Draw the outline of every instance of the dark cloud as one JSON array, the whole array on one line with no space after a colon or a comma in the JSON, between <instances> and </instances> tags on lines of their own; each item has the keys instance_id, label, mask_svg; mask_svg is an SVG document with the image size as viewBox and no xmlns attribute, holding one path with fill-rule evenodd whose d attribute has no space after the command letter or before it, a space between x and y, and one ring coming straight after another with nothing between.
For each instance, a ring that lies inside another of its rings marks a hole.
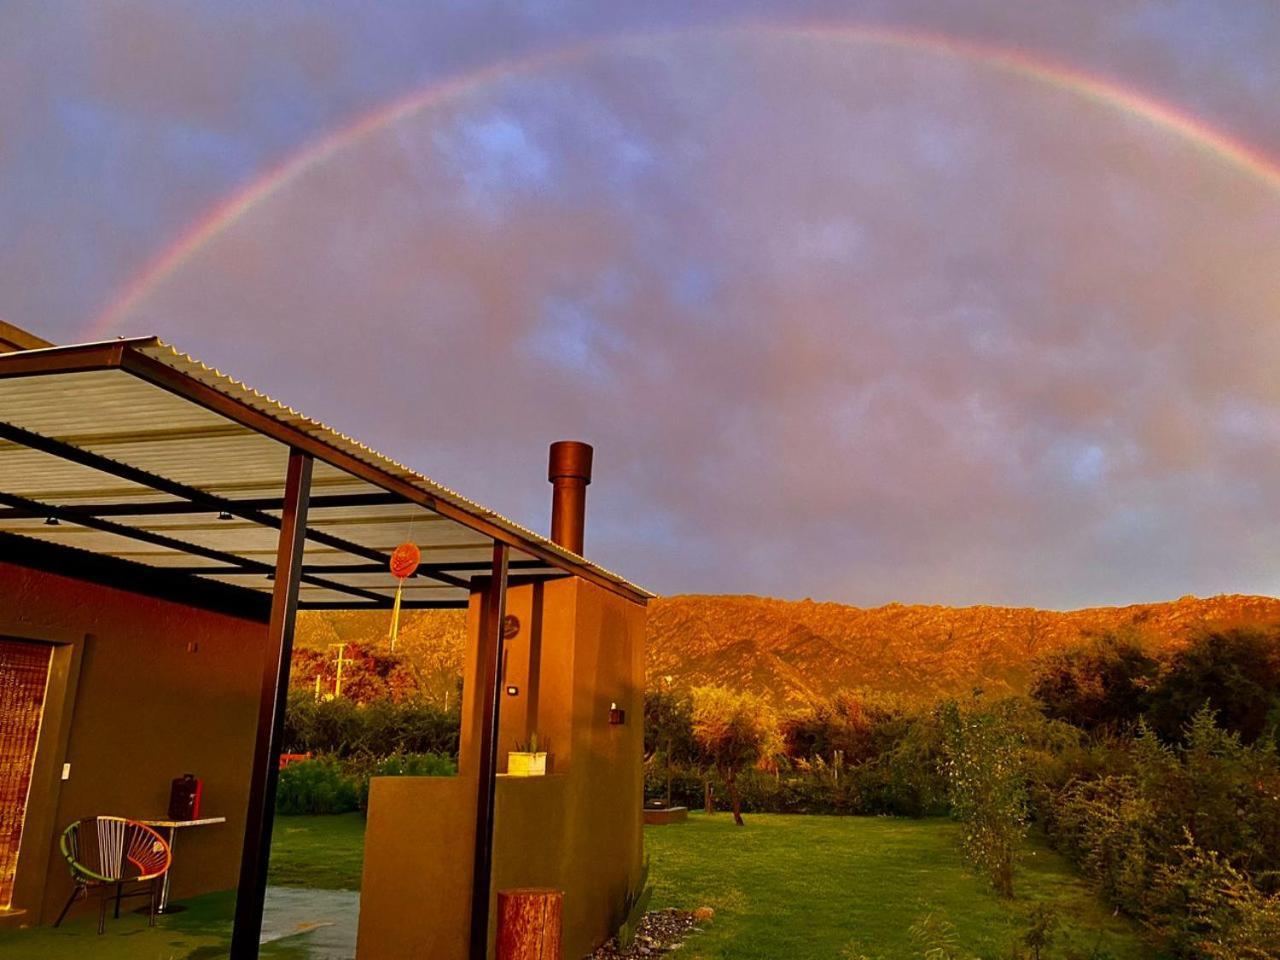
<instances>
[{"instance_id":1,"label":"dark cloud","mask_svg":"<svg viewBox=\"0 0 1280 960\"><path fill-rule=\"evenodd\" d=\"M1279 395L1272 372L1280 349L1280 192L1141 118L1069 92L922 51L824 40L695 34L591 56L488 84L351 145L273 193L142 300L120 332L153 332L535 527L544 527L547 495L541 472L547 440L579 435L599 448L588 539L591 555L663 591L742 591L854 601L1023 602L1061 606L1234 590L1275 592ZM564 4L522 9L515 26L497 34L389 7L379 30L345 11L177 15L164 6L99 31L62 23L93 51L91 81L28 62L23 83L46 91L52 120L0 100L22 138L48 126L70 153L54 174L7 150L0 211L14 214L0 239L0 313L67 340L200 202L261 170L281 150L429 75L410 53L431 52L444 74L521 48L626 26L630 12ZM1254 68L1266 50L1231 37L1280 31L1280 22L1247 7L1210 42L1190 34L1191 8L1136 4L984 4L961 21L939 5L897 4L878 13L962 35L1028 44L1091 69L1125 63L1166 99L1195 83L1193 103L1233 129L1249 127L1274 84ZM115 57L104 38L123 29L136 57ZM652 8L651 22L679 22L684 14ZM184 67L205 34L213 52ZM1280 131L1260 126L1254 140L1280 143Z\"/></svg>"}]
</instances>

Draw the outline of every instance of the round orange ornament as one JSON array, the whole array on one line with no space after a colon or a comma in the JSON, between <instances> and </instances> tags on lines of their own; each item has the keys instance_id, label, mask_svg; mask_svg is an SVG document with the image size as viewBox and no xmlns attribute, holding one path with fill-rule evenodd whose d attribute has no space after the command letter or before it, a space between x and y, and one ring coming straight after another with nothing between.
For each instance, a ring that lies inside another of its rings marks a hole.
<instances>
[{"instance_id":1,"label":"round orange ornament","mask_svg":"<svg viewBox=\"0 0 1280 960\"><path fill-rule=\"evenodd\" d=\"M398 579L403 580L413 575L421 563L421 554L419 548L410 541L397 546L390 557L390 572Z\"/></svg>"}]
</instances>

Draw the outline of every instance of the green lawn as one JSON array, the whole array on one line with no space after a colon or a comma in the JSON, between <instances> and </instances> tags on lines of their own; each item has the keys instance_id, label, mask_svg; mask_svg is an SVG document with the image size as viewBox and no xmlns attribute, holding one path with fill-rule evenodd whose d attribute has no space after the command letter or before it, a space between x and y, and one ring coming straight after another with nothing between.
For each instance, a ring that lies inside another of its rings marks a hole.
<instances>
[{"instance_id":1,"label":"green lawn","mask_svg":"<svg viewBox=\"0 0 1280 960\"><path fill-rule=\"evenodd\" d=\"M275 885L340 890L360 890L365 820L359 812L332 816L277 816L273 827L272 850L269 883Z\"/></svg>"},{"instance_id":2,"label":"green lawn","mask_svg":"<svg viewBox=\"0 0 1280 960\"><path fill-rule=\"evenodd\" d=\"M657 906L711 906L717 911L713 924L686 945L688 960L834 960L862 955L887 960L918 960L924 952L911 941L910 926L932 911L952 923L967 954L1005 959L1022 928L1021 918L1030 905L1044 900L1060 911L1060 930L1048 957L1056 959L1075 949L1088 957L1096 945L1118 960L1155 956L1127 922L1113 917L1059 857L1040 842L1030 843L1012 904L999 901L959 860L957 826L946 820L904 820L887 818L748 815L746 827L736 828L727 813L708 817L695 813L687 824L648 828L646 835Z\"/></svg>"},{"instance_id":3,"label":"green lawn","mask_svg":"<svg viewBox=\"0 0 1280 960\"><path fill-rule=\"evenodd\" d=\"M1129 924L1111 916L1060 858L1038 842L1031 842L1018 881L1018 900L1002 903L959 860L957 826L946 820L913 821L884 818L748 815L746 827L736 829L727 813L709 817L695 813L688 823L646 829L656 895L653 906L714 907L717 915L705 932L690 938L678 956L691 960L841 960L863 956L885 960L920 960L923 952L910 937L910 926L932 911L954 924L967 955L1005 960L1022 927L1021 917L1032 903L1049 902L1061 912L1060 932L1046 960L1063 960L1072 953L1086 959L1097 946L1115 960L1138 960L1153 956ZM0 960L28 957L109 960L208 960L225 955L234 896L225 892L189 900L187 911L166 917L151 931L136 914L110 923L108 936L96 937L93 918L84 917L62 928L0 933ZM364 820L354 814L323 817L278 817L275 824L270 884L324 890L359 889ZM352 895L324 894L348 899L345 918L324 905L304 909L297 919L327 923L331 930L308 933L304 922L297 933L265 945L262 956L282 960L341 955L321 949L320 939L345 925L355 929Z\"/></svg>"}]
</instances>

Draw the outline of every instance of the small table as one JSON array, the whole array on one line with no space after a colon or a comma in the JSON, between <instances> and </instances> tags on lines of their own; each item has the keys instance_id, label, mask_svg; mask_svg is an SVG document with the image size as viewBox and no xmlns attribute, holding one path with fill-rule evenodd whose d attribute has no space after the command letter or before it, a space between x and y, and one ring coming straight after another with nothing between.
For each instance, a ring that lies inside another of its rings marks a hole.
<instances>
[{"instance_id":1,"label":"small table","mask_svg":"<svg viewBox=\"0 0 1280 960\"><path fill-rule=\"evenodd\" d=\"M141 819L136 822L158 829L167 830L168 835L167 839L172 853L178 829L226 823L226 817L208 817L190 820L154 819ZM170 909L168 905L172 867L172 862L170 868L164 875L157 912L162 914L168 912L177 912L184 908L178 906Z\"/></svg>"}]
</instances>

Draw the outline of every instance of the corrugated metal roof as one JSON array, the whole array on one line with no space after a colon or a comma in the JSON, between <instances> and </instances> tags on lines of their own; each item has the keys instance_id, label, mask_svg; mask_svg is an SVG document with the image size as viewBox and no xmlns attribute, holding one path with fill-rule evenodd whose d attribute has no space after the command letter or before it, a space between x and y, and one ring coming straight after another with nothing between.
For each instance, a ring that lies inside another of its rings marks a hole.
<instances>
[{"instance_id":1,"label":"corrugated metal roof","mask_svg":"<svg viewBox=\"0 0 1280 960\"><path fill-rule=\"evenodd\" d=\"M346 546L308 540L303 565L318 572L302 585L302 603L336 603L353 599L333 584L368 592L363 602L389 601L396 583L389 573L370 566L370 551L386 554L408 538L422 547L424 565L471 564L448 584L418 576L407 583L406 599L464 601L468 590L456 584L488 561L493 538L509 543L520 573L563 572L583 576L638 602L651 597L650 593L500 515L153 338L21 351L0 356L0 423L236 503L259 502L267 515L280 516L269 504L282 498L289 446L304 448L315 456L308 529ZM66 458L61 450L33 449L24 435L0 441L0 493L10 497L0 509L0 531L76 547L268 592L272 584L261 569L238 569L207 555L232 555L244 564L273 564L278 534L273 527L238 518L218 519L215 511L191 509L189 500L153 486ZM62 522L50 526L28 503L50 506ZM98 508L98 527L84 526L89 507Z\"/></svg>"}]
</instances>

